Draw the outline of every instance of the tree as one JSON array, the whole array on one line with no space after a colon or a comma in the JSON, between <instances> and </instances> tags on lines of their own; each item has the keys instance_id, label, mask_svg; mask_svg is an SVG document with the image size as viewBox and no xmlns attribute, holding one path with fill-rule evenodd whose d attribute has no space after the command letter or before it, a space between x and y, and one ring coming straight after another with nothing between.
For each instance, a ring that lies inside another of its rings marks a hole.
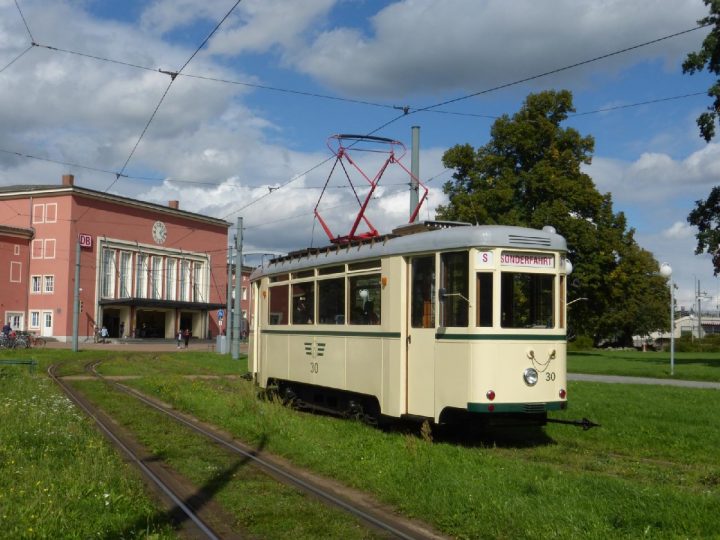
<instances>
[{"instance_id":1,"label":"tree","mask_svg":"<svg viewBox=\"0 0 720 540\"><path fill-rule=\"evenodd\" d=\"M705 38L699 51L689 53L682 67L683 73L693 74L704 69L720 77L720 0L703 0L710 11L709 15L697 22L702 26L713 26L710 32ZM720 112L720 78L715 82L708 90L708 96L713 99L712 105L696 119L700 133L707 143L715 137L715 122Z\"/></svg>"},{"instance_id":2,"label":"tree","mask_svg":"<svg viewBox=\"0 0 720 540\"><path fill-rule=\"evenodd\" d=\"M623 214L613 212L611 194L600 194L589 175L582 172L581 165L591 163L594 141L591 136L583 136L572 128L560 128L561 124L574 109L570 91L548 91L528 96L520 111L512 117L505 115L496 120L491 129L491 139L486 145L475 150L468 143L448 149L443 158L444 165L455 170L451 181L445 183L444 190L449 197L449 204L438 209L439 218L482 223L528 226L536 229L551 224L568 240L568 256L574 265L568 300L588 298L571 305L570 316L577 332L595 337L594 341L611 340L629 344L633 335L643 335L652 330L667 327L665 307L669 301L669 294L661 279L652 276L658 266L652 255L638 246Z\"/></svg>"},{"instance_id":3,"label":"tree","mask_svg":"<svg viewBox=\"0 0 720 540\"><path fill-rule=\"evenodd\" d=\"M706 200L700 200L696 201L696 207L688 216L687 221L698 228L698 233L695 235L698 241L695 253L698 254L705 252L712 255L712 260L714 268L714 275L720 274L720 187L716 186L712 190L710 194Z\"/></svg>"}]
</instances>

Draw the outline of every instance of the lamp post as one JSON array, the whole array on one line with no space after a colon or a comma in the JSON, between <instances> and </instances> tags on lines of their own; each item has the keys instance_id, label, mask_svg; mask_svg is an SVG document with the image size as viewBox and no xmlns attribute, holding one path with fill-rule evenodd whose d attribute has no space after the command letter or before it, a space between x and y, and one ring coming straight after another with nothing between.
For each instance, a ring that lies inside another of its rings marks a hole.
<instances>
[{"instance_id":1,"label":"lamp post","mask_svg":"<svg viewBox=\"0 0 720 540\"><path fill-rule=\"evenodd\" d=\"M672 267L667 263L662 263L660 267L660 274L664 277L669 279L669 283L671 295L670 304L670 322L671 324L670 329L671 333L670 338L670 372L671 376L674 375L674 333L675 329L674 324L674 288L671 277L672 275Z\"/></svg>"}]
</instances>

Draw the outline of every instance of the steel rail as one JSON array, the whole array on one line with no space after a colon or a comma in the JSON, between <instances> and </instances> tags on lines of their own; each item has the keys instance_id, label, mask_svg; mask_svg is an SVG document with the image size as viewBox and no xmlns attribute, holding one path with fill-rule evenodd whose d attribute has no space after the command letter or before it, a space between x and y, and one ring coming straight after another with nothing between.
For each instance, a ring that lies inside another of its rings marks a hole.
<instances>
[{"instance_id":1,"label":"steel rail","mask_svg":"<svg viewBox=\"0 0 720 540\"><path fill-rule=\"evenodd\" d=\"M118 447L123 451L126 455L142 472L148 478L188 517L207 538L214 540L222 540L212 530L212 529L201 520L152 470L148 468L136 454L116 436L108 426L78 397L76 392L56 374L57 364L48 366L48 375L65 393L68 397L72 401L90 417L94 420L99 429Z\"/></svg>"},{"instance_id":2,"label":"steel rail","mask_svg":"<svg viewBox=\"0 0 720 540\"><path fill-rule=\"evenodd\" d=\"M167 415L198 433L235 452L252 461L257 465L290 483L345 511L363 521L377 528L404 540L416 540L419 536L409 534L349 503L345 500L291 473L263 458L258 456L256 452L244 449L233 442L201 427L179 414L165 408L131 388L111 380L98 373L95 368L102 362L96 361L85 366L92 374L110 385L155 409Z\"/></svg>"}]
</instances>

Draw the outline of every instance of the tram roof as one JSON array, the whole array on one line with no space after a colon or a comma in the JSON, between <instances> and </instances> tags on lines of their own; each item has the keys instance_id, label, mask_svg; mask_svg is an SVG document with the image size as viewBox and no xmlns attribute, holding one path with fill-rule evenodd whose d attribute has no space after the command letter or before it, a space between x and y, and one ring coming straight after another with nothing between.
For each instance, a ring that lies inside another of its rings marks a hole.
<instances>
[{"instance_id":1,"label":"tram roof","mask_svg":"<svg viewBox=\"0 0 720 540\"><path fill-rule=\"evenodd\" d=\"M566 239L557 233L524 227L493 225L469 225L441 228L404 235L393 234L381 236L361 241L318 248L308 248L269 260L251 274L250 279L254 280L266 275L296 271L321 266L328 266L390 256L418 254L464 248L488 248L503 247L513 249L536 249L563 252L567 251Z\"/></svg>"}]
</instances>

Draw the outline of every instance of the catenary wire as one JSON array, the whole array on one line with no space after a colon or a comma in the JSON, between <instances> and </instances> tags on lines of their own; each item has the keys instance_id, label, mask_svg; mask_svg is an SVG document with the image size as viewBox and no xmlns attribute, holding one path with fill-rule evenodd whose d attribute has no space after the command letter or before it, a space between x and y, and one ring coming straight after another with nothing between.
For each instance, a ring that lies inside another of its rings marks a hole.
<instances>
[{"instance_id":1,"label":"catenary wire","mask_svg":"<svg viewBox=\"0 0 720 540\"><path fill-rule=\"evenodd\" d=\"M35 41L31 31L25 18L23 13L17 0L15 0L15 3L17 10L19 13L24 25L31 42L34 44Z\"/></svg>"},{"instance_id":2,"label":"catenary wire","mask_svg":"<svg viewBox=\"0 0 720 540\"><path fill-rule=\"evenodd\" d=\"M33 45L30 45L17 56L6 65L0 69L0 74L4 71L18 60L23 56L30 50L33 48Z\"/></svg>"}]
</instances>

